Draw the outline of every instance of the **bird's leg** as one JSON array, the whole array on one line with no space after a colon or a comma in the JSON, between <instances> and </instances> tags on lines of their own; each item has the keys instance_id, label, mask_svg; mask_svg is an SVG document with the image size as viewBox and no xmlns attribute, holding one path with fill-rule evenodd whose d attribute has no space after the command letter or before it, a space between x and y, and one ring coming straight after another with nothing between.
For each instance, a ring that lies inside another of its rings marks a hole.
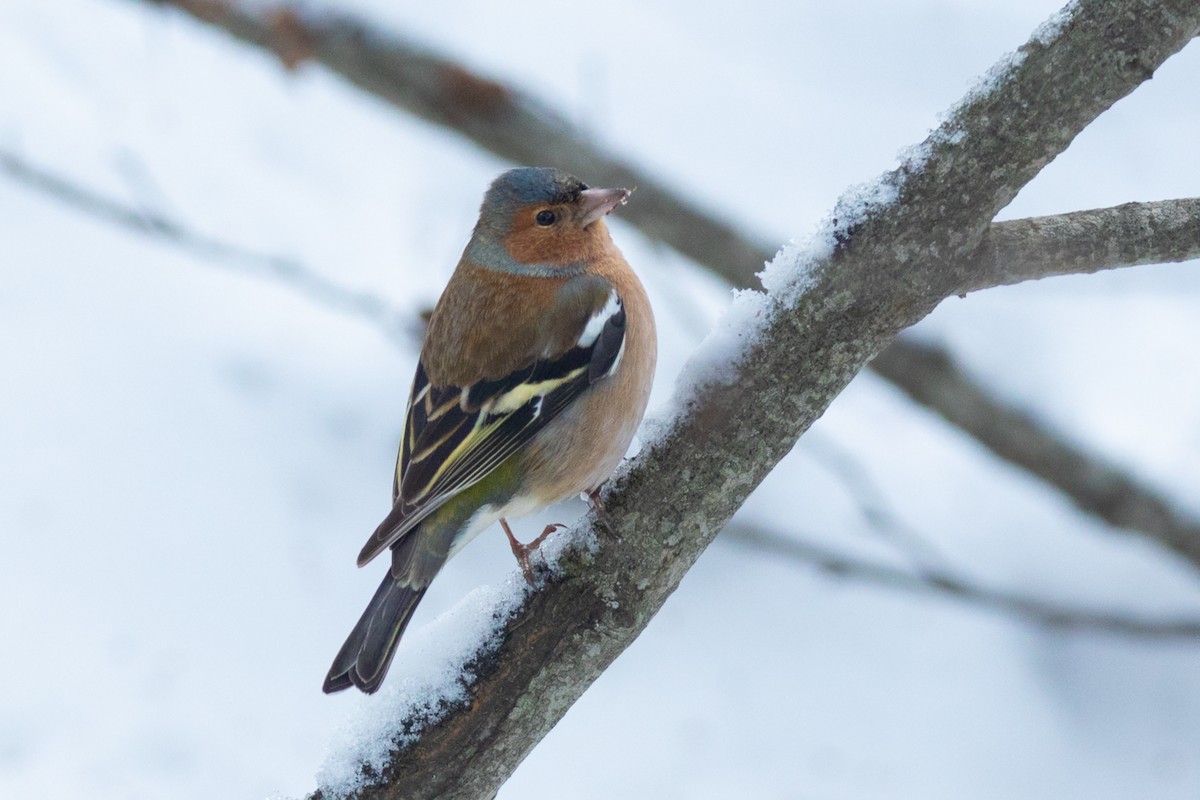
<instances>
[{"instance_id":1,"label":"bird's leg","mask_svg":"<svg viewBox=\"0 0 1200 800\"><path fill-rule=\"evenodd\" d=\"M561 524L549 524L538 537L527 545L520 543L513 534L509 525L503 517L499 521L509 541L510 547L520 566L527 582L531 585L535 584L533 572L529 562L529 555L539 547L548 535L557 529L567 527Z\"/></svg>"},{"instance_id":2,"label":"bird's leg","mask_svg":"<svg viewBox=\"0 0 1200 800\"><path fill-rule=\"evenodd\" d=\"M600 495L603 485L603 483L586 493L586 500L594 511L598 513L604 512L605 508Z\"/></svg>"}]
</instances>

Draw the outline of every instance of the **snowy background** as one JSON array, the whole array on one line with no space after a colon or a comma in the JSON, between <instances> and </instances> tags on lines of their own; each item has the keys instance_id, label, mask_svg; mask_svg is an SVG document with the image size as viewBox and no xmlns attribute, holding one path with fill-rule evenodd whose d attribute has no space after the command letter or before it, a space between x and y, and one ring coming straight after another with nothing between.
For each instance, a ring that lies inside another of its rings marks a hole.
<instances>
[{"instance_id":1,"label":"snowy background","mask_svg":"<svg viewBox=\"0 0 1200 800\"><path fill-rule=\"evenodd\" d=\"M329 662L378 582L378 565L356 571L354 554L383 514L417 345L261 280L117 229L0 179L0 797L47 798L256 798L309 792L330 750L423 661L421 628L478 586L512 581L515 566L500 531L483 534L433 585L380 696L320 694ZM936 596L903 594L835 577L719 539L635 645L591 689L499 792L501 800L555 796L586 798L1195 798L1200 792L1200 642L1151 642L1055 631ZM243 247L295 256L331 281L380 294L409 315L432 304L457 260L487 182L508 165L447 133L392 111L310 65L291 75L275 61L191 20L124 0L0 0L0 146L135 206L158 210ZM747 229L780 244L808 232L846 186L878 175L985 71L1059 7L1057 0L774 2L737 15L693 2L519 5L461 1L452 18L441 5L358 0L344 4L546 99L607 144ZM1090 608L1200 616L1200 575L1160 549L1086 519L1037 481L1005 465L870 374L859 377L743 509L744 518L875 562L910 566L911 553L873 532L830 452L859 463L892 511L947 566L985 585ZM1039 282L945 303L917 332L944 343L987 383L1200 514L1200 263ZM1091 127L1002 213L1006 218L1200 194L1200 45L1193 44ZM659 315L662 360L653 403L667 402L676 371L730 297L717 282L617 221L613 234L644 279ZM580 512L570 505L522 523L526 533Z\"/></svg>"}]
</instances>

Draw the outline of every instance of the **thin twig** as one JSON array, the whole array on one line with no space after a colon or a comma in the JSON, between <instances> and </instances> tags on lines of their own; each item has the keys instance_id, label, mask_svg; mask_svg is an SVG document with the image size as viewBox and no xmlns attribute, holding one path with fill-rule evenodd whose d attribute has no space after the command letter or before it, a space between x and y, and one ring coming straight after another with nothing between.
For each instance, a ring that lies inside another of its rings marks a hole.
<instances>
[{"instance_id":1,"label":"thin twig","mask_svg":"<svg viewBox=\"0 0 1200 800\"><path fill-rule=\"evenodd\" d=\"M1148 639L1200 639L1200 618L1179 616L1158 618L1139 616L1121 611L1106 611L1074 607L1003 590L983 587L945 570L924 570L915 573L883 564L873 563L750 524L735 522L727 526L718 539L748 547L776 558L780 557L811 566L836 576L854 579L883 588L948 597L976 606L994 610L1035 624L1066 631L1098 632Z\"/></svg>"},{"instance_id":2,"label":"thin twig","mask_svg":"<svg viewBox=\"0 0 1200 800\"><path fill-rule=\"evenodd\" d=\"M324 307L364 319L378 328L391 340L406 341L411 338L412 321L374 293L348 288L326 278L297 259L280 255L257 252L199 232L184 223L158 212L140 209L82 186L47 169L34 165L11 151L0 149L0 172L20 183L95 218L127 230L177 247L201 259L247 275L276 282Z\"/></svg>"},{"instance_id":3,"label":"thin twig","mask_svg":"<svg viewBox=\"0 0 1200 800\"><path fill-rule=\"evenodd\" d=\"M903 521L887 502L883 491L864 466L845 449L827 437L815 436L810 432L802 441L801 450L839 478L853 500L856 508L871 531L897 548L921 571L927 571L937 565L945 565L945 558L929 540Z\"/></svg>"}]
</instances>

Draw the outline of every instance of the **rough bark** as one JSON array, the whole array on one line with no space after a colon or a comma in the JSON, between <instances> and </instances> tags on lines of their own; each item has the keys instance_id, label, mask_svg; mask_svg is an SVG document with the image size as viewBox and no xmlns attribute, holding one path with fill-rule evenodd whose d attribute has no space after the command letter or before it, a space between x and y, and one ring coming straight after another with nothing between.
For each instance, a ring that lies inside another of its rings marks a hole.
<instances>
[{"instance_id":1,"label":"rough bark","mask_svg":"<svg viewBox=\"0 0 1200 800\"><path fill-rule=\"evenodd\" d=\"M740 287L757 287L756 273L775 251L701 209L625 161L603 152L589 137L540 101L351 15L325 10L304 10L284 2L242 6L228 0L142 0L176 7L245 41L274 53L290 69L312 59L350 82L405 111L455 131L504 158L520 163L550 163L604 185L639 185L638 201L622 211L622 218ZM1200 567L1198 523L1180 516L1157 493L1044 426L1026 427L1005 444L1003 427L991 426L985 432L966 423L978 418L972 410L952 404L967 397L993 410L996 418L1017 418L1024 415L959 370L931 371L938 363L951 364L948 353L933 359L928 351L902 338L893 342L868 366L1003 458L1025 468L1025 460L1009 458L1032 447L1054 456L1059 468L1034 473L1067 495L1083 511L1159 540ZM1064 257L1099 269L1200 257L1200 229L1191 208L1128 207L995 224L971 267L985 283L1023 280L1040 274L1047 261ZM1124 500L1114 506L1111 496L1096 506L1097 493L1077 491L1101 471L1121 479ZM1168 516L1144 531L1132 524L1150 515L1119 509L1120 504L1165 510ZM922 373L908 373L902 366L921 360L927 365ZM919 383L925 379L937 380L937 392Z\"/></svg>"},{"instance_id":2,"label":"rough bark","mask_svg":"<svg viewBox=\"0 0 1200 800\"><path fill-rule=\"evenodd\" d=\"M667 430L646 448L606 497L607 514L585 519L600 546L593 552L569 554L544 588L531 594L507 626L499 648L475 659L468 703L449 709L410 745L394 752L390 763L359 797L488 798L593 680L631 643L747 495L870 357L945 298L980 285L969 266L992 217L1094 118L1138 85L1200 30L1200 6L1190 0L1081 0L1057 28L1038 33L1022 50L1023 58L1001 70L990 91L974 93L925 144L919 155L881 181L895 196L859 210L860 197L848 197L841 207L850 212L833 231L837 247L807 271L805 292L787 285L761 311L758 335L746 338L727 382L708 382L678 409Z\"/></svg>"},{"instance_id":3,"label":"rough bark","mask_svg":"<svg viewBox=\"0 0 1200 800\"><path fill-rule=\"evenodd\" d=\"M998 285L1007 285L1041 277L1058 268L1074 273L1095 272L1117 267L1182 261L1200 258L1200 197L1144 203L1128 203L1114 207L993 223L974 257L970 269L978 278L967 291Z\"/></svg>"}]
</instances>

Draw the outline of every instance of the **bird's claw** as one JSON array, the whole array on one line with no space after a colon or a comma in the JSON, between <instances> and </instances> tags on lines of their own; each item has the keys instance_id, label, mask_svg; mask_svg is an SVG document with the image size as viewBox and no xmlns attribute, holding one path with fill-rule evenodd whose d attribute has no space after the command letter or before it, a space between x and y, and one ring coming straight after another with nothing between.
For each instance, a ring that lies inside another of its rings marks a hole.
<instances>
[{"instance_id":1,"label":"bird's claw","mask_svg":"<svg viewBox=\"0 0 1200 800\"><path fill-rule=\"evenodd\" d=\"M499 520L508 540L513 553L517 560L525 579L530 586L535 585L536 581L530 561L530 555L537 550L549 534L560 528L567 527L559 523L547 525L541 534L527 545L518 541L512 532L506 520L502 518Z\"/></svg>"}]
</instances>

